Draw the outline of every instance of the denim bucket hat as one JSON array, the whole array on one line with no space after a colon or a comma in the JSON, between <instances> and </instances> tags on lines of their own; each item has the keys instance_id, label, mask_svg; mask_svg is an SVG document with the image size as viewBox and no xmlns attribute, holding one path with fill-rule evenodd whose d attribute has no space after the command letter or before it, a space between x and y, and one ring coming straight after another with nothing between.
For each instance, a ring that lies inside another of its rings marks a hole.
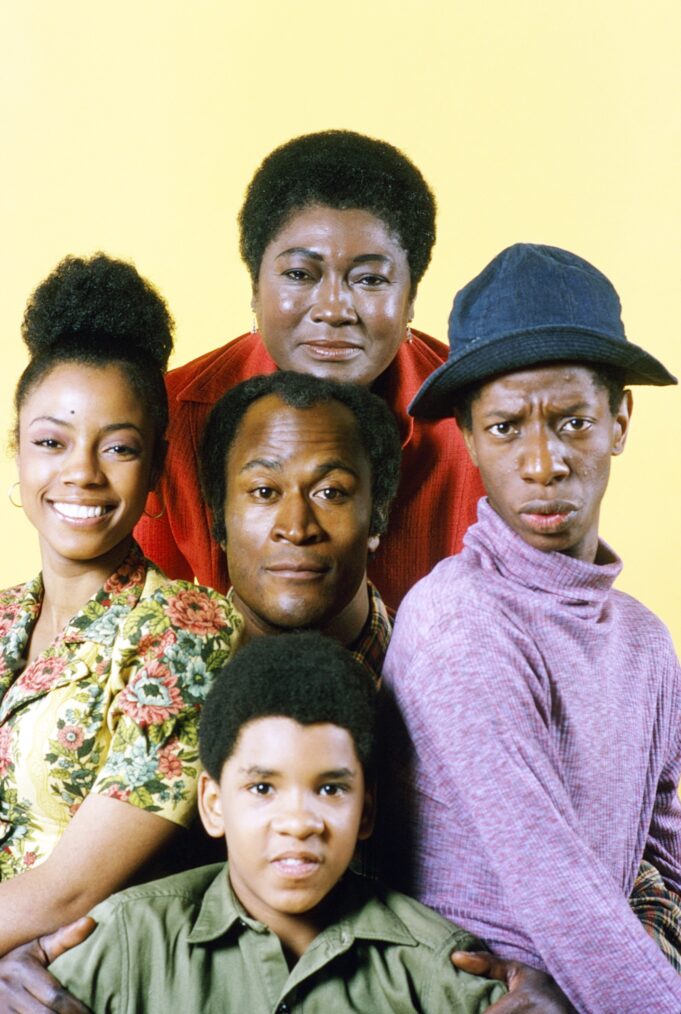
<instances>
[{"instance_id":1,"label":"denim bucket hat","mask_svg":"<svg viewBox=\"0 0 681 1014\"><path fill-rule=\"evenodd\" d=\"M587 261L563 249L548 246L518 243L504 250L475 278L456 294L449 320L450 357L425 382L408 407L411 415L428 418L453 416L459 394L466 388L496 376L545 363L564 361L607 366L619 369L626 384L668 385L678 382L656 358L627 340L621 318L620 300L611 282Z\"/></svg>"}]
</instances>

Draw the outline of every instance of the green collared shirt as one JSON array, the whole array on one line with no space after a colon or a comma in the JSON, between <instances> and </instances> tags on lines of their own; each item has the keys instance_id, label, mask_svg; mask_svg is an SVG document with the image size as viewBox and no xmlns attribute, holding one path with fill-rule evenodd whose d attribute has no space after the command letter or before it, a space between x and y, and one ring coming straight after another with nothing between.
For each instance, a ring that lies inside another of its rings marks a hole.
<instances>
[{"instance_id":1,"label":"green collared shirt","mask_svg":"<svg viewBox=\"0 0 681 1014\"><path fill-rule=\"evenodd\" d=\"M224 864L215 864L127 890L98 905L92 913L99 925L90 938L52 963L51 971L96 1014L219 1014L314 1014L339 1014L350 1011L365 1014L445 1014L478 1014L506 992L503 986L456 971L448 960L451 950L476 947L476 939L408 897L347 873L339 892L339 920L321 932L291 970L287 965L279 939L267 927L248 916L232 893Z\"/></svg>"}]
</instances>

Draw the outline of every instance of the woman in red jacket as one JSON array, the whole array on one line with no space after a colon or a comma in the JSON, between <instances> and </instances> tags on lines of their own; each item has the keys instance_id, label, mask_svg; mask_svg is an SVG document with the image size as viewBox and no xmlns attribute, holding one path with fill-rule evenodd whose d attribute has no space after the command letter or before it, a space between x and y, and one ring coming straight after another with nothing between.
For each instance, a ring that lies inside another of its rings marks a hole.
<instances>
[{"instance_id":1,"label":"woman in red jacket","mask_svg":"<svg viewBox=\"0 0 681 1014\"><path fill-rule=\"evenodd\" d=\"M196 578L222 591L229 583L223 550L211 539L208 511L202 500L196 472L200 435L211 407L226 390L248 377L282 368L368 385L387 401L397 417L402 439L402 473L389 531L369 566L369 574L390 607L396 608L407 589L444 557L459 550L465 530L475 518L477 500L483 491L477 472L470 463L458 430L448 421L416 420L407 415L407 405L430 373L448 357L445 345L410 328L418 284L429 262L435 235L435 200L420 172L400 151L385 142L347 131L330 131L296 137L271 153L254 174L240 214L241 252L252 279L254 330L168 374L167 383L170 405L169 452L159 503L149 504L150 515L165 509L160 518L142 520L135 533L146 553L172 577Z\"/></svg>"}]
</instances>

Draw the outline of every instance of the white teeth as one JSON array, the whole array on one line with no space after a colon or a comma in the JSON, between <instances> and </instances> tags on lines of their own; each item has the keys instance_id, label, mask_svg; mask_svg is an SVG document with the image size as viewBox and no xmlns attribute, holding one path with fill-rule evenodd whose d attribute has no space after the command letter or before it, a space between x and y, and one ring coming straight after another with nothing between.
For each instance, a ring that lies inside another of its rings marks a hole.
<instances>
[{"instance_id":1,"label":"white teeth","mask_svg":"<svg viewBox=\"0 0 681 1014\"><path fill-rule=\"evenodd\" d=\"M290 857L280 860L282 864L290 866L296 866L306 865L313 860L310 860L299 858Z\"/></svg>"},{"instance_id":2,"label":"white teeth","mask_svg":"<svg viewBox=\"0 0 681 1014\"><path fill-rule=\"evenodd\" d=\"M54 505L55 510L66 517L76 519L83 519L99 517L106 513L106 508L103 506L91 506L74 503L61 503L55 502Z\"/></svg>"}]
</instances>

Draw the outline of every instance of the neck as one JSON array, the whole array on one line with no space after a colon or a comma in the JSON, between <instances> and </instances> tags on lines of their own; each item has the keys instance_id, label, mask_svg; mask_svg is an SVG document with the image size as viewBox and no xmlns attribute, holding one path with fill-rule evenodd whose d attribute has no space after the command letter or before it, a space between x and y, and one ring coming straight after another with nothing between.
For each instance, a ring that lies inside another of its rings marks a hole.
<instances>
[{"instance_id":1,"label":"neck","mask_svg":"<svg viewBox=\"0 0 681 1014\"><path fill-rule=\"evenodd\" d=\"M271 622L248 605L241 597L236 589L233 590L233 604L243 617L244 621L243 644L255 637L289 632L294 629L314 629L337 640L346 647L352 644L358 638L368 619L370 610L369 593L366 576L350 601L342 610L331 617L300 627L288 627Z\"/></svg>"},{"instance_id":2,"label":"neck","mask_svg":"<svg viewBox=\"0 0 681 1014\"><path fill-rule=\"evenodd\" d=\"M48 547L41 545L41 554L44 595L40 618L44 627L52 629L55 635L62 630L121 564L129 553L133 538L129 535L109 552L93 560L81 561L67 560L52 553Z\"/></svg>"},{"instance_id":3,"label":"neck","mask_svg":"<svg viewBox=\"0 0 681 1014\"><path fill-rule=\"evenodd\" d=\"M269 930L277 936L290 967L297 961L321 932L328 926L337 921L337 889L335 888L317 905L308 911L297 913L282 912L260 904L246 891L243 898L230 873L229 878L234 894L246 912L255 919L267 926Z\"/></svg>"}]
</instances>

